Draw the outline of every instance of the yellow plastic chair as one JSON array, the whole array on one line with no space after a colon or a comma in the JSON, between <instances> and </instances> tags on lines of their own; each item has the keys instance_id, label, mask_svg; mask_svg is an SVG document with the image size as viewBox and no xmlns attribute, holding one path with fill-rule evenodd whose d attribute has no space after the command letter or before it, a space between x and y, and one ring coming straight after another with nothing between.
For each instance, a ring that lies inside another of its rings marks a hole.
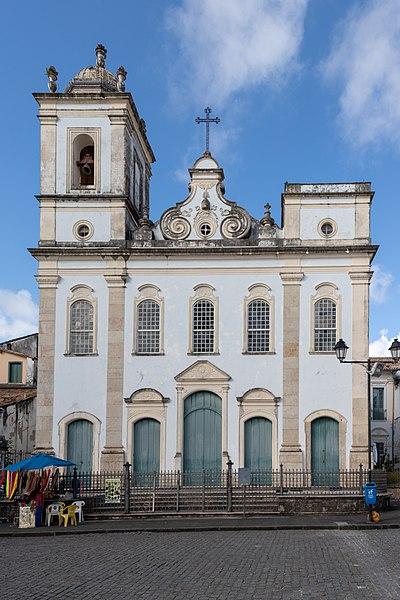
<instances>
[{"instance_id":1,"label":"yellow plastic chair","mask_svg":"<svg viewBox=\"0 0 400 600\"><path fill-rule=\"evenodd\" d=\"M76 514L76 505L72 504L67 506L60 511L60 516L63 521L64 519L64 527L67 527L69 520L71 525L77 525Z\"/></svg>"}]
</instances>

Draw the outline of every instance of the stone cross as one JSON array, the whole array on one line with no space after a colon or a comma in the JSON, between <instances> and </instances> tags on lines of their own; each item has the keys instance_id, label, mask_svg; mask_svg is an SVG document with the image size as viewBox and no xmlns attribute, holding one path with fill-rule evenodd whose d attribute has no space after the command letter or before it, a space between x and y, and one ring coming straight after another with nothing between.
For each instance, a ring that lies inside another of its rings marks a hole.
<instances>
[{"instance_id":1,"label":"stone cross","mask_svg":"<svg viewBox=\"0 0 400 600\"><path fill-rule=\"evenodd\" d=\"M220 118L218 117L214 118L210 118L210 116L209 116L212 111L210 107L206 107L204 110L206 117L204 118L197 117L195 120L196 124L205 123L206 127L206 147L205 149L208 154L209 152L209 127L210 123L214 123L218 124L220 122Z\"/></svg>"}]
</instances>

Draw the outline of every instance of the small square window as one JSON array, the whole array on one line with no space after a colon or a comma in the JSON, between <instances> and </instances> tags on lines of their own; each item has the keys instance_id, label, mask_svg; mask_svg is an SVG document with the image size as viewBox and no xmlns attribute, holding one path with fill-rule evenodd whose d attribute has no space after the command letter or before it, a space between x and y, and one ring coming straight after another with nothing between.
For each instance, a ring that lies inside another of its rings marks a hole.
<instances>
[{"instance_id":1,"label":"small square window","mask_svg":"<svg viewBox=\"0 0 400 600\"><path fill-rule=\"evenodd\" d=\"M10 383L22 383L22 362L9 362L9 366L8 381Z\"/></svg>"}]
</instances>

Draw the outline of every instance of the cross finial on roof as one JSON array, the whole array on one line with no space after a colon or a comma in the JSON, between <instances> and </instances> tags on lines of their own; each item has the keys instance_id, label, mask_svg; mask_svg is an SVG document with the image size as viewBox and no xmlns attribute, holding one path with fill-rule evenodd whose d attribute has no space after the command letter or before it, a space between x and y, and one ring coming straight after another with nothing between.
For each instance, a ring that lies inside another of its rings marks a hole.
<instances>
[{"instance_id":1,"label":"cross finial on roof","mask_svg":"<svg viewBox=\"0 0 400 600\"><path fill-rule=\"evenodd\" d=\"M210 118L210 114L212 111L210 107L206 107L204 110L206 117L204 118L197 117L195 120L196 124L205 123L206 127L206 143L205 152L209 154L209 127L210 123L214 123L218 124L220 121L220 117Z\"/></svg>"}]
</instances>

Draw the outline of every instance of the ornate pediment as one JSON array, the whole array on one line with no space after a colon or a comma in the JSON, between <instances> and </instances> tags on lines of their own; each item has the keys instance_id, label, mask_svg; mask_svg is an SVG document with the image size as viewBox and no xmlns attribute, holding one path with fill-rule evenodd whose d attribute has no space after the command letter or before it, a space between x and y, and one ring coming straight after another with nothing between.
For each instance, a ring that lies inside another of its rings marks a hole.
<instances>
[{"instance_id":1,"label":"ornate pediment","mask_svg":"<svg viewBox=\"0 0 400 600\"><path fill-rule=\"evenodd\" d=\"M224 197L223 171L213 157L206 151L189 171L191 179L189 185L190 192L188 197L182 202L164 212L161 218L159 227L162 238L172 240L200 240L223 239L231 240L249 237L252 224L252 218L246 210Z\"/></svg>"},{"instance_id":2,"label":"ornate pediment","mask_svg":"<svg viewBox=\"0 0 400 600\"><path fill-rule=\"evenodd\" d=\"M176 381L181 383L206 382L214 383L215 382L228 382L231 378L228 374L211 363L207 360L199 360L174 377Z\"/></svg>"}]
</instances>

